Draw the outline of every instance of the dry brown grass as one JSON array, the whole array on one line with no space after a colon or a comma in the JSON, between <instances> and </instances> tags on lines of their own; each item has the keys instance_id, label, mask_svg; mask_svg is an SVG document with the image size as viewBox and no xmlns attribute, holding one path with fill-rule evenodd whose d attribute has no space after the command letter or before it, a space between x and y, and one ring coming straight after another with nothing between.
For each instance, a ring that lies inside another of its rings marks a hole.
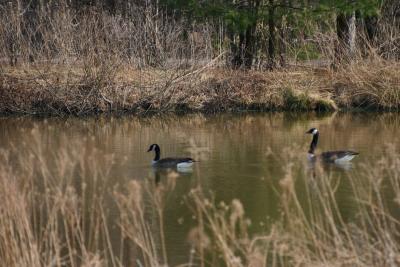
<instances>
[{"instance_id":1,"label":"dry brown grass","mask_svg":"<svg viewBox=\"0 0 400 267\"><path fill-rule=\"evenodd\" d=\"M298 111L348 109L356 108L384 110L396 110L400 109L399 84L400 65L396 62L363 60L343 66L338 70L301 68L268 72L230 70L213 67L178 70L166 70L154 69L140 70L126 66L90 68L90 72L83 67L79 68L59 65L32 65L15 68L4 68L0 78L1 82L0 99L1 103L0 112L5 113L47 114L56 115L70 114L81 115L109 112L128 112L135 113L181 111L193 111L210 112L240 110L294 110Z\"/></svg>"},{"instance_id":2,"label":"dry brown grass","mask_svg":"<svg viewBox=\"0 0 400 267\"><path fill-rule=\"evenodd\" d=\"M95 150L89 150L79 141L73 145L50 152L44 151L39 142L38 129L25 133L31 136L33 141L25 146L24 154L14 150L1 151L0 172L1 193L0 220L0 265L8 266L168 266L169 259L164 234L164 213L166 196L176 187L176 173L169 173L167 183L156 185L150 180L128 180L110 189L107 185L108 174L113 162L113 155L105 155ZM228 204L217 203L196 184L188 197L188 203L192 209L197 226L187 233L193 249L187 256L189 266L396 266L400 263L399 218L396 211L400 202L400 168L399 151L393 146L387 146L383 157L365 165L363 171L349 178L351 199L354 203L352 220L344 220L339 208L336 193L340 179L329 176L319 164L312 169L307 168L295 149L284 149L282 153L282 168L285 172L276 189L282 211L281 217L272 223L265 233L250 234L248 228L250 222L246 217L246 211L237 198ZM112 198L118 215L111 213L106 198ZM54 153L50 159L48 153ZM387 198L388 193L394 198Z\"/></svg>"},{"instance_id":3,"label":"dry brown grass","mask_svg":"<svg viewBox=\"0 0 400 267\"><path fill-rule=\"evenodd\" d=\"M334 74L334 79L335 101L339 105L347 108L356 107L367 109L399 110L400 106L400 63L397 61L388 61L375 59L370 61L369 60L357 61L342 67L338 72Z\"/></svg>"},{"instance_id":4,"label":"dry brown grass","mask_svg":"<svg viewBox=\"0 0 400 267\"><path fill-rule=\"evenodd\" d=\"M247 229L248 222L245 216L245 211L238 200L233 200L229 205L215 203L198 190L192 192L194 205L199 207L204 214L206 229L204 233L206 239L211 241L207 248L208 258L213 259L210 266L397 266L400 262L398 254L400 249L399 236L399 218L393 210L393 203L397 209L399 204L398 197L400 193L398 170L399 161L398 152L391 145L387 149L387 154L376 163L366 166L363 172L352 177L350 181L352 190L351 197L357 204L353 209L354 220L347 221L342 217L336 198L336 191L340 182L326 174L320 166L307 170L305 175L299 175L299 157L291 152L285 155L291 159L283 168L287 171L280 181L277 191L280 196L280 205L282 209L282 219L274 223L264 235L257 234L253 236L249 235ZM393 200L385 200L385 194L394 194ZM300 193L296 187L303 184L304 188ZM387 187L392 188L388 191Z\"/></svg>"},{"instance_id":5,"label":"dry brown grass","mask_svg":"<svg viewBox=\"0 0 400 267\"><path fill-rule=\"evenodd\" d=\"M83 115L101 112L131 112L138 113L150 111L197 111L208 112L236 110L331 110L337 108L331 99L331 94L327 87L326 77L317 74L312 70L281 71L271 72L254 72L233 71L215 68L174 71L150 70L141 70L125 67L118 67L113 74L109 76L108 69L93 70L93 75L88 77L82 68L72 68L57 66L51 68L47 66L33 65L22 68L5 68L1 77L1 107L0 112L5 113L52 114L56 115L69 114Z\"/></svg>"},{"instance_id":6,"label":"dry brown grass","mask_svg":"<svg viewBox=\"0 0 400 267\"><path fill-rule=\"evenodd\" d=\"M1 266L92 266L117 265L114 252L110 250L110 229L106 217L104 202L106 190L104 176L107 176L112 158L105 156L101 156L102 166L95 166L92 158L101 155L97 151L59 149L54 155L53 162L48 162L47 154L38 143L39 137L38 129L34 129L29 135L33 135L33 143L24 145L25 150L23 154L16 150L6 151L1 151L1 199L3 204L0 209L0 242Z\"/></svg>"}]
</instances>

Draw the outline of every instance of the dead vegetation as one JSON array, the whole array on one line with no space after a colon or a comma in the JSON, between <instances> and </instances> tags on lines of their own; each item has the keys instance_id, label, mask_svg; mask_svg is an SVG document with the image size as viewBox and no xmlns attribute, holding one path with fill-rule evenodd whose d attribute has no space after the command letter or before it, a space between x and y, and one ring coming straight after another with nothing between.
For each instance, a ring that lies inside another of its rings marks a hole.
<instances>
[{"instance_id":1,"label":"dead vegetation","mask_svg":"<svg viewBox=\"0 0 400 267\"><path fill-rule=\"evenodd\" d=\"M399 32L394 23L383 21L379 39L384 41L359 42L367 45L358 49L349 62L342 62L333 70L329 65L335 56L335 38L332 32L323 33L318 31L307 39L295 45L286 44L288 51L295 56L286 60L286 67L269 72L260 70L231 70L223 67L228 59L229 49L224 48L223 38L217 34L211 24L203 23L187 28L184 21L174 17L166 19L151 6L144 10L139 6L134 6L125 14L111 14L99 7L89 7L78 11L72 8L67 1L45 5L31 14L18 2L1 5L0 11L0 46L0 113L63 115L67 114L80 115L114 112L142 113L146 112L187 111L213 112L235 110L325 110L358 108L384 110L399 110L399 75L398 52ZM308 62L317 52L319 59L313 63ZM215 38L220 40L217 47L212 45ZM367 38L359 35L358 39ZM306 26L312 28L315 24Z\"/></svg>"},{"instance_id":2,"label":"dead vegetation","mask_svg":"<svg viewBox=\"0 0 400 267\"><path fill-rule=\"evenodd\" d=\"M171 71L143 71L126 68L120 70L112 77L105 79L99 79L87 77L82 73L54 68L38 77L41 70L29 67L29 69L3 74L3 83L1 113L28 113L39 114L43 113L84 115L102 112L130 112L141 113L149 111L196 111L209 112L252 109L257 110L331 110L335 108L334 104L329 98L329 93L324 87L323 78L315 77L312 71L298 71L288 72L284 71L269 73L232 71L215 68L204 70L196 73L190 72L177 74Z\"/></svg>"},{"instance_id":3,"label":"dead vegetation","mask_svg":"<svg viewBox=\"0 0 400 267\"><path fill-rule=\"evenodd\" d=\"M247 223L244 210L238 201L234 200L228 205L218 205L211 200L206 199L201 191L193 191L194 202L203 210L208 231L207 239L213 241L208 247L208 252L214 255L222 255L224 266L397 266L400 262L398 255L399 249L399 219L393 212L392 203L385 202L383 195L389 193L385 189L388 185L394 190L389 194L395 194L393 201L397 203L398 183L395 172L398 162L396 149L387 147L387 157L379 160L377 165L365 166L365 172L351 177L352 199L356 204L353 210L354 220L348 221L342 217L335 194L340 181L330 177L318 166L305 176L297 175L299 166L291 160L285 168L286 173L279 183L280 204L282 208L282 216L281 221L274 223L267 234L250 237L246 228ZM299 184L304 185L306 189L300 193L297 188ZM297 158L299 157L289 152L288 157Z\"/></svg>"},{"instance_id":4,"label":"dead vegetation","mask_svg":"<svg viewBox=\"0 0 400 267\"><path fill-rule=\"evenodd\" d=\"M42 114L61 115L67 114L84 115L99 113L118 112L140 113L152 112L189 111L211 112L241 110L314 110L321 111L356 108L382 110L398 110L400 106L399 86L400 66L397 62L358 62L344 67L336 71L307 69L277 70L273 72L236 71L219 68L204 68L197 72L193 70L170 71L166 70L138 70L134 68L122 67L91 70L89 74L82 68L72 68L55 65L52 69L48 66L32 65L19 69L4 68L1 76L0 113Z\"/></svg>"},{"instance_id":5,"label":"dead vegetation","mask_svg":"<svg viewBox=\"0 0 400 267\"><path fill-rule=\"evenodd\" d=\"M169 266L170 259L164 234L164 214L166 197L177 186L176 173L170 173L166 183L155 184L152 179L122 180L120 184L112 187L108 186L108 174L113 162L113 155L105 155L99 151L87 149L81 140L57 150L46 151L40 142L39 132L36 128L25 133L33 141L25 144L24 154L13 150L1 151L0 172L1 193L0 222L0 264L6 266ZM399 153L394 146L386 146L386 151L381 158L364 166L364 171L349 178L350 187L349 200L353 203L351 219L344 218L340 210L336 194L340 180L327 174L319 164L312 169L306 167L293 148L282 150L282 169L284 173L275 189L281 209L281 216L272 222L264 233L250 233L246 211L239 200L235 199L230 203L218 203L201 189L201 184L195 185L186 199L194 219L194 227L187 232L188 247L187 266L395 266L399 264L399 218L397 212L400 196ZM53 153L50 159L46 153ZM387 199L387 193L394 197Z\"/></svg>"},{"instance_id":6,"label":"dead vegetation","mask_svg":"<svg viewBox=\"0 0 400 267\"><path fill-rule=\"evenodd\" d=\"M341 106L347 108L355 107L364 109L387 110L397 111L400 107L400 65L398 61L389 61L377 60L371 61L366 60L359 61L343 67L339 72L335 73L334 77L335 81L334 85L335 101Z\"/></svg>"}]
</instances>

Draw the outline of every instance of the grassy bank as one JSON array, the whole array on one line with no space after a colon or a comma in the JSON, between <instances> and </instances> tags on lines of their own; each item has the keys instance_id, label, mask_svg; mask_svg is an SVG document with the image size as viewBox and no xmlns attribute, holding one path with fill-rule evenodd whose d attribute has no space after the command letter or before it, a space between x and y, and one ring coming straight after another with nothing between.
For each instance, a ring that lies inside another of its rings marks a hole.
<instances>
[{"instance_id":1,"label":"grassy bank","mask_svg":"<svg viewBox=\"0 0 400 267\"><path fill-rule=\"evenodd\" d=\"M229 22L220 22L227 17L201 20L197 18L191 22L180 13L156 2L150 4L123 2L111 8L108 1L81 3L63 0L56 3L45 1L19 1L0 4L0 45L0 113L18 114L81 115L114 112L128 112L132 113L181 111L212 112L235 110L326 110L355 108L385 110L396 110L400 109L399 90L399 27L395 16L396 4L392 0L381 7L381 16L374 27L376 34L368 35L363 28L365 21L359 20L351 51L337 35L335 7L326 18L303 16L289 20L284 19L276 25L276 36L269 31L264 16L248 33L254 33L255 41L243 42L243 26L233 32ZM307 7L288 10L308 14Z\"/></svg>"},{"instance_id":2,"label":"grassy bank","mask_svg":"<svg viewBox=\"0 0 400 267\"><path fill-rule=\"evenodd\" d=\"M63 115L67 114L82 115L109 112L128 112L132 113L180 111L211 112L238 110L291 110L295 111L349 109L356 108L382 110L400 110L400 62L376 61L354 62L335 71L325 68L312 68L300 67L268 72L229 70L208 65L196 68L163 70L157 69L140 70L126 66L107 64L77 66L54 64L29 64L16 67L3 67L0 71L0 113L7 113Z\"/></svg>"},{"instance_id":3,"label":"grassy bank","mask_svg":"<svg viewBox=\"0 0 400 267\"><path fill-rule=\"evenodd\" d=\"M2 203L0 210L0 265L5 266L169 266L170 258L164 231L165 203L179 181L176 173L171 172L163 183L156 185L152 179L121 179L120 184L110 186L109 170L113 165L113 157L92 149L88 149L83 140L60 140L67 145L56 150L46 151L40 141L40 133L36 128L26 132L32 142L24 144L24 154L12 149L0 152L0 196ZM282 214L262 233L250 234L249 221L240 200L235 199L230 203L218 203L201 189L201 181L195 181L186 203L191 208L193 220L187 234L188 253L186 266L397 266L400 262L398 257L400 248L398 207L400 195L399 152L392 146L388 146L383 157L365 166L363 171L351 177L350 182L349 198L354 204L350 221L342 216L336 194L340 181L327 173L318 164L313 171L303 165L302 156L292 152L297 149L283 149L280 155L284 174L279 180L279 186L275 188ZM47 153L54 153L51 157ZM388 194L394 198L387 198Z\"/></svg>"}]
</instances>

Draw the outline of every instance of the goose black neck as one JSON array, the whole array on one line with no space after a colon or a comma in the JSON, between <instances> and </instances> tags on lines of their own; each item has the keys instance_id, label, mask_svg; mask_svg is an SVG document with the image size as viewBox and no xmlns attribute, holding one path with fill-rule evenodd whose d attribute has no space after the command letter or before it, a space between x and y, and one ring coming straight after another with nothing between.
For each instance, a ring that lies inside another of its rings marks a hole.
<instances>
[{"instance_id":1,"label":"goose black neck","mask_svg":"<svg viewBox=\"0 0 400 267\"><path fill-rule=\"evenodd\" d=\"M314 154L314 152L317 146L319 135L318 131L317 133L313 135L313 137L312 141L310 145L310 149L309 149L308 153Z\"/></svg>"},{"instance_id":2,"label":"goose black neck","mask_svg":"<svg viewBox=\"0 0 400 267\"><path fill-rule=\"evenodd\" d=\"M154 161L156 161L160 160L160 149L158 145L157 145L154 150L155 152L155 154Z\"/></svg>"}]
</instances>

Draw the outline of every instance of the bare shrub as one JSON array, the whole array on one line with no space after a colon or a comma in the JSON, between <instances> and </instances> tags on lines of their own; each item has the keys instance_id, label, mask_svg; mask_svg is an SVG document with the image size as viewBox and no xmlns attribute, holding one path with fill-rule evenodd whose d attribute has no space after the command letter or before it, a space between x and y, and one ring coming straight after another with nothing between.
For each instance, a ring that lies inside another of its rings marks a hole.
<instances>
[{"instance_id":1,"label":"bare shrub","mask_svg":"<svg viewBox=\"0 0 400 267\"><path fill-rule=\"evenodd\" d=\"M213 57L211 38L212 29L207 25L189 28L185 26L184 20L176 18L160 11L153 5L140 6L133 3L128 3L123 13L112 14L100 7L89 7L76 10L69 5L68 1L51 2L39 4L38 8L32 9L28 3L25 7L21 1L0 5L0 19L3 26L0 30L1 59L7 58L13 66L18 62L27 63L35 61L79 65L86 62L96 66L99 60L105 61L112 60L139 67L177 67L183 64L195 64L197 60Z\"/></svg>"}]
</instances>

